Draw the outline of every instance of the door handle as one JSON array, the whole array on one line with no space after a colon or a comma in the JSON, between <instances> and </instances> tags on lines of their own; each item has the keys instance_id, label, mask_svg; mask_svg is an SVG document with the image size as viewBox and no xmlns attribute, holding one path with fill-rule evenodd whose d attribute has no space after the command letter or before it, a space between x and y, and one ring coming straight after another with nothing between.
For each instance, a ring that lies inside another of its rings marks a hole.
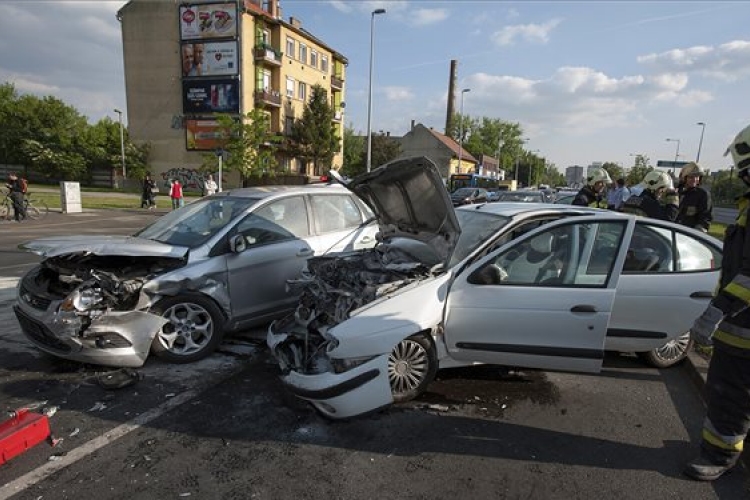
<instances>
[{"instance_id":1,"label":"door handle","mask_svg":"<svg viewBox=\"0 0 750 500\"><path fill-rule=\"evenodd\" d=\"M297 252L297 256L303 257L307 257L312 256L314 252L313 251L312 249L304 248L302 249L301 249Z\"/></svg>"},{"instance_id":2,"label":"door handle","mask_svg":"<svg viewBox=\"0 0 750 500\"><path fill-rule=\"evenodd\" d=\"M576 305L571 308L570 311L576 313L593 313L597 312L595 307L590 305Z\"/></svg>"},{"instance_id":3,"label":"door handle","mask_svg":"<svg viewBox=\"0 0 750 500\"><path fill-rule=\"evenodd\" d=\"M690 298L703 299L703 298L712 299L713 297L713 293L708 291L697 291L690 294Z\"/></svg>"}]
</instances>

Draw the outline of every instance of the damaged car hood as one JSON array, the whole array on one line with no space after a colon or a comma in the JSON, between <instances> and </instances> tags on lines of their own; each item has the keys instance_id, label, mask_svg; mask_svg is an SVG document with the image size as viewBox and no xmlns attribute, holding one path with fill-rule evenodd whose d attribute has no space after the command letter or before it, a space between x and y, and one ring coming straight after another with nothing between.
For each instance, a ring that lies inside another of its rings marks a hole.
<instances>
[{"instance_id":1,"label":"damaged car hood","mask_svg":"<svg viewBox=\"0 0 750 500\"><path fill-rule=\"evenodd\" d=\"M21 249L32 252L47 258L71 254L90 254L102 256L160 257L184 259L190 249L185 247L166 244L146 239L130 236L78 236L59 236L36 239L19 245Z\"/></svg>"},{"instance_id":2,"label":"damaged car hood","mask_svg":"<svg viewBox=\"0 0 750 500\"><path fill-rule=\"evenodd\" d=\"M372 209L378 221L383 240L405 238L418 240L428 245L437 253L439 261L447 265L460 234L460 227L449 195L434 163L425 156L395 160L357 177L349 182L344 182L345 186L356 194Z\"/></svg>"}]
</instances>

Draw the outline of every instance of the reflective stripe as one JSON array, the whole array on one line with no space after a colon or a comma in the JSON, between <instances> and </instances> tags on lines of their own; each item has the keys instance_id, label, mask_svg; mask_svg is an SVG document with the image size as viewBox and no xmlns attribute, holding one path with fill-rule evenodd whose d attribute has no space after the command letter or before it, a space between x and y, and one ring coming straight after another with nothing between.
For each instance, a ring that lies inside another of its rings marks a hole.
<instances>
[{"instance_id":1,"label":"reflective stripe","mask_svg":"<svg viewBox=\"0 0 750 500\"><path fill-rule=\"evenodd\" d=\"M714 338L724 343L737 348L744 349L750 349L750 339L733 335L723 330L717 329L713 335Z\"/></svg>"},{"instance_id":2,"label":"reflective stripe","mask_svg":"<svg viewBox=\"0 0 750 500\"><path fill-rule=\"evenodd\" d=\"M739 453L742 452L745 436L724 436L718 433L714 427L707 418L704 422L704 426L702 432L702 439L716 447L726 450Z\"/></svg>"},{"instance_id":3,"label":"reflective stripe","mask_svg":"<svg viewBox=\"0 0 750 500\"><path fill-rule=\"evenodd\" d=\"M738 279L740 275L738 274L733 281L728 284L723 290L723 292L730 294L740 299L746 303L750 303L750 289L737 282L741 279Z\"/></svg>"},{"instance_id":4,"label":"reflective stripe","mask_svg":"<svg viewBox=\"0 0 750 500\"><path fill-rule=\"evenodd\" d=\"M747 215L748 205L750 201L743 197L738 204L738 215L736 220L736 224L742 227L747 227Z\"/></svg>"}]
</instances>

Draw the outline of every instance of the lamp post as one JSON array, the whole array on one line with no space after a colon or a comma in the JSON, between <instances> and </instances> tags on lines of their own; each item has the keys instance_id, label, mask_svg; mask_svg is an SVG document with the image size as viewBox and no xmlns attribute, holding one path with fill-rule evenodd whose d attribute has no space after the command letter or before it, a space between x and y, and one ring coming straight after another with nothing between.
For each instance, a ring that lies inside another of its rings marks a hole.
<instances>
[{"instance_id":1,"label":"lamp post","mask_svg":"<svg viewBox=\"0 0 750 500\"><path fill-rule=\"evenodd\" d=\"M668 138L665 140L668 142L676 142L677 144L676 148L675 159L674 161L676 162L678 161L680 145L680 139Z\"/></svg>"},{"instance_id":2,"label":"lamp post","mask_svg":"<svg viewBox=\"0 0 750 500\"><path fill-rule=\"evenodd\" d=\"M373 70L374 48L374 20L376 15L385 14L387 10L381 8L371 11L370 48L369 77L368 103L367 126L367 145L366 166L367 172L371 172L372 143L371 130L372 100L372 88Z\"/></svg>"},{"instance_id":3,"label":"lamp post","mask_svg":"<svg viewBox=\"0 0 750 500\"><path fill-rule=\"evenodd\" d=\"M696 124L702 127L698 149L696 157L696 163L698 163L699 162L702 145L705 130L705 126L706 126L705 122L699 122Z\"/></svg>"},{"instance_id":4,"label":"lamp post","mask_svg":"<svg viewBox=\"0 0 750 500\"><path fill-rule=\"evenodd\" d=\"M121 160L123 176L123 184L125 184L127 176L125 158L124 135L123 125L122 118L122 111L115 108L114 110L118 115L120 132L121 154Z\"/></svg>"},{"instance_id":5,"label":"lamp post","mask_svg":"<svg viewBox=\"0 0 750 500\"><path fill-rule=\"evenodd\" d=\"M457 173L461 173L462 155L463 129L463 112L464 94L470 91L472 89L466 88L461 90L460 110L459 131L459 147L458 158Z\"/></svg>"}]
</instances>

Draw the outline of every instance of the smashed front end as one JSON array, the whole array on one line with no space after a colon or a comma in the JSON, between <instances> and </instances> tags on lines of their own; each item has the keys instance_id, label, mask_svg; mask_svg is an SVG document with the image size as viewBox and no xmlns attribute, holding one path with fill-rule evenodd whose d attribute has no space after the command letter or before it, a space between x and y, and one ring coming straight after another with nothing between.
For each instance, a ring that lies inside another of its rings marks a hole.
<instances>
[{"instance_id":1,"label":"smashed front end","mask_svg":"<svg viewBox=\"0 0 750 500\"><path fill-rule=\"evenodd\" d=\"M49 257L23 277L18 286L18 300L14 309L23 332L38 348L56 356L78 361L113 366L137 367L144 363L155 335L167 321L160 316L145 311L152 305L153 296L143 287L154 277L185 265L184 259L171 257L98 255L84 252L77 252Z\"/></svg>"}]
</instances>

